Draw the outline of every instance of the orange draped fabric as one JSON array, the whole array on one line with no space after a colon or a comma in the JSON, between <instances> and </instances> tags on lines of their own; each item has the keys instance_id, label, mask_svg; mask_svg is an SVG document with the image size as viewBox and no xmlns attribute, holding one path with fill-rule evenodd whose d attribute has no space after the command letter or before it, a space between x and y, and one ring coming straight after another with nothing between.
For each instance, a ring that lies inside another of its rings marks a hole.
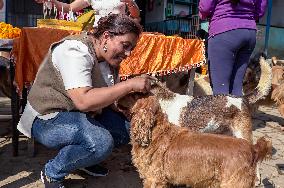
<instances>
[{"instance_id":1,"label":"orange draped fabric","mask_svg":"<svg viewBox=\"0 0 284 188\"><path fill-rule=\"evenodd\" d=\"M205 62L204 47L203 41L195 39L182 39L181 37L173 36L167 36L160 34L143 33L136 47L128 58L122 62L120 69L120 74L122 78L126 78L130 75L133 75L147 73L158 73L167 74L171 71L182 71L190 69L193 66L198 66ZM20 38L14 40L13 49L13 53L15 60L15 80L20 93L25 85L31 84L34 80L39 67L48 51L51 44L71 34L77 34L80 32L48 28L23 28Z\"/></svg>"},{"instance_id":2,"label":"orange draped fabric","mask_svg":"<svg viewBox=\"0 0 284 188\"><path fill-rule=\"evenodd\" d=\"M199 66L205 63L205 52L204 43L202 40L194 39L184 39L180 37L176 36L167 36L160 34L154 34L144 33L139 40L134 50L132 51L131 56L122 62L120 70L120 76L126 78L131 75L134 75L146 73L151 73L163 75L175 72L187 70L193 67Z\"/></svg>"},{"instance_id":3,"label":"orange draped fabric","mask_svg":"<svg viewBox=\"0 0 284 188\"><path fill-rule=\"evenodd\" d=\"M48 51L49 48L52 43L56 42L69 35L79 33L79 32L70 31L66 30L55 29L45 28L34 28L28 27L30 28L23 28L20 37L14 40L13 44L13 48L12 52L15 59L15 80L20 94L24 86L33 82L39 67Z\"/></svg>"}]
</instances>

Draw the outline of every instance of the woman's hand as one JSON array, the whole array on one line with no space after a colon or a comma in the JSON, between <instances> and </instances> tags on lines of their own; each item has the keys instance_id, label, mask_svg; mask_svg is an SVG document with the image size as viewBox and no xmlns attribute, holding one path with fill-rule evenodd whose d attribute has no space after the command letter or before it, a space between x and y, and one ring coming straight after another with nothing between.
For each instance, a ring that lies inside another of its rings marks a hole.
<instances>
[{"instance_id":1,"label":"woman's hand","mask_svg":"<svg viewBox=\"0 0 284 188\"><path fill-rule=\"evenodd\" d=\"M147 75L142 75L144 76L135 77L126 81L131 86L132 90L132 91L136 92L140 92L145 93L149 92L151 88L151 82L156 79Z\"/></svg>"}]
</instances>

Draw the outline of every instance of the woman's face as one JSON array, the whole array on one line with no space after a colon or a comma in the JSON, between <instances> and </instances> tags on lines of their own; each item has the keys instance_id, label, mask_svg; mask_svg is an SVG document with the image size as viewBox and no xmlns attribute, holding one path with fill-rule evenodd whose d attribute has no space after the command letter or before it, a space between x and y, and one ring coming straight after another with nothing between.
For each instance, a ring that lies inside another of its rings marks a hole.
<instances>
[{"instance_id":1,"label":"woman's face","mask_svg":"<svg viewBox=\"0 0 284 188\"><path fill-rule=\"evenodd\" d=\"M138 40L138 36L136 34L132 33L127 33L127 34L116 36L111 36L108 34L104 36L104 39L103 46L107 47L105 49L107 50L103 50L102 55L107 62L112 66L116 68L119 67L120 63L127 57L130 56L131 51L133 50L136 45Z\"/></svg>"}]
</instances>

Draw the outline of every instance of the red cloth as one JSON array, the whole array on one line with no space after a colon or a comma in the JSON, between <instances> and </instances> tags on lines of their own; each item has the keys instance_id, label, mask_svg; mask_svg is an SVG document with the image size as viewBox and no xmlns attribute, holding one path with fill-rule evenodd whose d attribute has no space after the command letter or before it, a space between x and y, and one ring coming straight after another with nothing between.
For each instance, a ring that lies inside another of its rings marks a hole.
<instances>
[{"instance_id":1,"label":"red cloth","mask_svg":"<svg viewBox=\"0 0 284 188\"><path fill-rule=\"evenodd\" d=\"M76 34L79 32L65 30L45 28L23 28L20 37L14 40L12 53L15 59L15 80L19 90L20 94L25 84L31 84L34 80L39 67L48 51L51 44L58 41L67 36L71 34Z\"/></svg>"}]
</instances>

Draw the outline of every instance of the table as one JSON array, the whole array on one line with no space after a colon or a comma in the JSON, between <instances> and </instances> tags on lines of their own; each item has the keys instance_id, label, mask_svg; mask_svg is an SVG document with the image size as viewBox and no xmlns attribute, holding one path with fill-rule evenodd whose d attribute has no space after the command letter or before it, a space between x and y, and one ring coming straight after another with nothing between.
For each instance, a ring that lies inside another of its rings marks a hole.
<instances>
[{"instance_id":1,"label":"table","mask_svg":"<svg viewBox=\"0 0 284 188\"><path fill-rule=\"evenodd\" d=\"M13 59L9 56L11 55L6 55L5 59L6 58L9 59L9 63L10 63L9 67L10 71L10 76L11 94L11 104L12 122L12 140L13 152L13 156L16 156L17 154L18 149L16 150L14 149L19 147L18 146L18 142L15 142L18 138L17 124L19 119L19 113L16 112L18 112L19 100L16 90L13 85L14 75L14 64ZM12 47L1 47L0 50L1 52L5 52L9 54L11 53Z\"/></svg>"},{"instance_id":2,"label":"table","mask_svg":"<svg viewBox=\"0 0 284 188\"><path fill-rule=\"evenodd\" d=\"M58 41L67 36L71 34L78 34L79 32L74 31L55 29L47 28L25 27L22 30L20 38L14 41L12 53L15 60L15 81L17 85L19 94L21 93L25 85L32 84L35 78L37 71L47 52L51 44Z\"/></svg>"}]
</instances>

